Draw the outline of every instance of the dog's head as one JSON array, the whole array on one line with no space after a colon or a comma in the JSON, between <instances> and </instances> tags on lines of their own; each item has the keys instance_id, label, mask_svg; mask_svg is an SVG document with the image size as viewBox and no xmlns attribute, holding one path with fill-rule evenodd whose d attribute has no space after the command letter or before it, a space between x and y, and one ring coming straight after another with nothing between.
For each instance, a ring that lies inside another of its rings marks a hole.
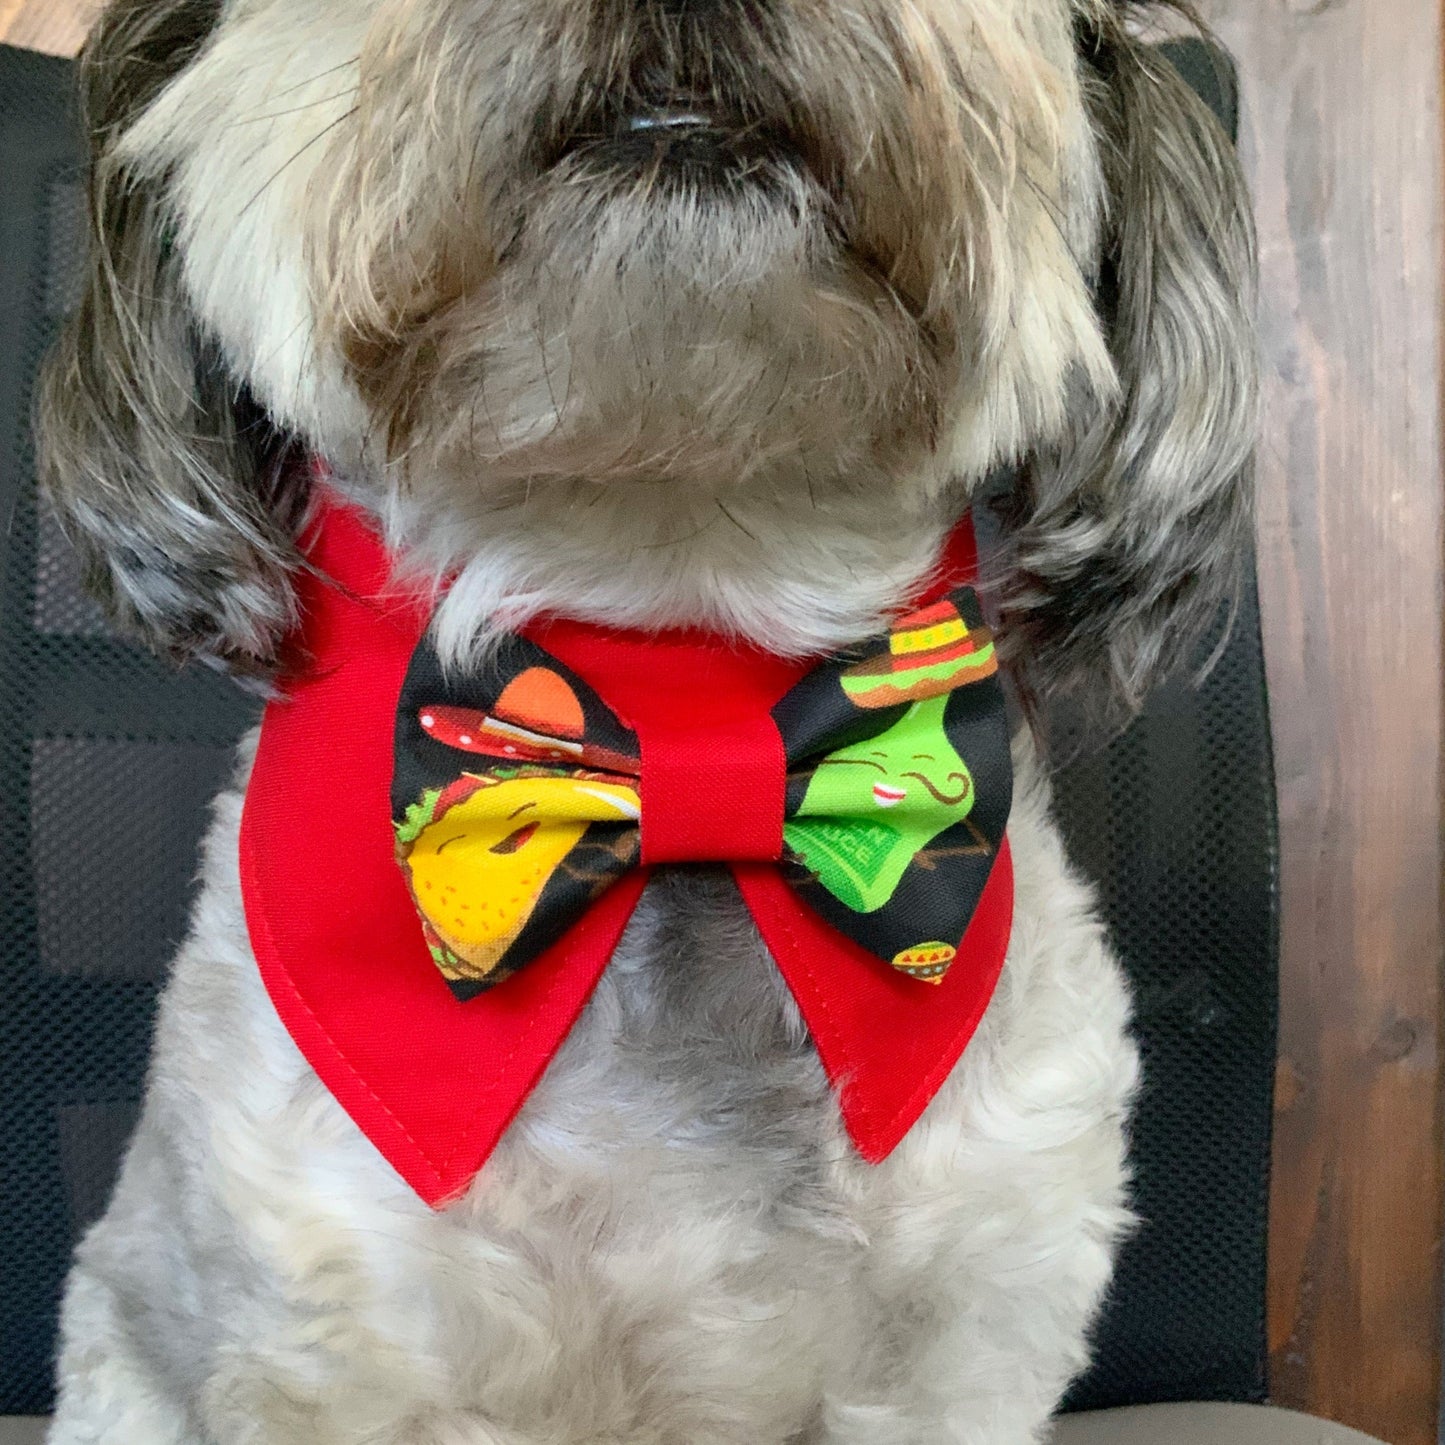
<instances>
[{"instance_id":1,"label":"dog's head","mask_svg":"<svg viewBox=\"0 0 1445 1445\"><path fill-rule=\"evenodd\" d=\"M1133 696L1179 637L1212 612L1241 540L1254 403L1250 222L1233 151L1200 102L1136 33L1152 7L1123 0L113 0L89 45L85 71L94 165L93 250L85 299L46 370L41 409L46 479L116 613L158 646L264 671L288 625L308 450L321 453L437 567L461 568L504 531L539 553L586 527L613 569L621 517L658 574L698 566L693 520L717 508L737 522L732 556L772 546L744 517L872 514L924 524L962 501L1001 462L1017 466L1007 633L1047 682L1092 673ZM726 591L727 560L711 554L703 565Z\"/></svg>"}]
</instances>

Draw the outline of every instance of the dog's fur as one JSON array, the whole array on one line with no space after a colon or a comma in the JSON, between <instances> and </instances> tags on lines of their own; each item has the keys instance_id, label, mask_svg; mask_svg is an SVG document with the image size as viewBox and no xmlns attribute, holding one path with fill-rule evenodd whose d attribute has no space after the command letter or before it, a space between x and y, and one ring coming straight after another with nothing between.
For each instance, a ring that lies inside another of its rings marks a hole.
<instances>
[{"instance_id":1,"label":"dog's fur","mask_svg":"<svg viewBox=\"0 0 1445 1445\"><path fill-rule=\"evenodd\" d=\"M46 483L117 619L156 647L266 678L290 626L310 451L324 455L418 575L457 575L434 624L443 655L462 665L495 630L544 609L626 624L700 623L798 654L865 636L926 574L944 532L1000 464L1015 474L995 595L1008 656L1034 694L1082 681L1129 705L1219 604L1246 524L1254 400L1250 223L1232 150L1202 106L1138 35L1153 9L1121 0L113 0L86 55L95 239L85 300L49 363L40 404ZM976 1040L919 1125L882 1166L856 1158L797 1014L727 883L704 868L659 877L578 1027L465 1200L433 1215L396 1179L312 1075L270 1008L246 944L235 853L245 769L217 805L196 917L163 1002L146 1108L109 1213L83 1243L66 1302L55 1445L1019 1445L1035 1440L1075 1371L1125 1217L1123 1129L1134 1073L1124 991L1084 888L1067 869L1028 735L1016 740L1016 924L1002 983ZM637 134L630 119L681 108L704 116L705 130Z\"/></svg>"}]
</instances>

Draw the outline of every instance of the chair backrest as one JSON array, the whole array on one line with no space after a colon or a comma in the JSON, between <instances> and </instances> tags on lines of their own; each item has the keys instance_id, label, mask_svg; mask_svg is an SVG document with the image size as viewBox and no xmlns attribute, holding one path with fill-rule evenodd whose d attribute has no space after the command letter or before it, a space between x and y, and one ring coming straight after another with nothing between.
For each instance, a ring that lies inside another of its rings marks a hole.
<instances>
[{"instance_id":1,"label":"chair backrest","mask_svg":"<svg viewBox=\"0 0 1445 1445\"><path fill-rule=\"evenodd\" d=\"M0 976L0 1414L42 1413L49 1407L56 1304L74 1241L104 1206L141 1094L155 997L185 923L206 803L228 773L234 741L255 716L255 704L216 675L178 675L114 637L81 590L74 560L36 497L28 417L35 367L76 286L82 241L81 157L70 111L71 66L0 46L0 770ZM1099 882L1118 945L1134 981L1147 1078L1133 1137L1141 1229L1125 1253L1098 1339L1096 1364L1072 1396L1081 1406L1189 1397L1250 1400L1263 1395L1264 1242L1275 992L1273 793L1256 610L1249 596L1218 665L1201 688L1166 687L1124 736L1091 751L1076 720L1059 716L1059 807L1077 862ZM1231 70L1216 53L1186 47L1173 55L1225 116L1232 110Z\"/></svg>"},{"instance_id":2,"label":"chair backrest","mask_svg":"<svg viewBox=\"0 0 1445 1445\"><path fill-rule=\"evenodd\" d=\"M1133 1125L1134 1202L1141 1226L1123 1252L1097 1336L1093 1367L1070 1394L1070 1406L1086 1408L1187 1399L1256 1402L1267 1397L1266 1270L1269 1177L1278 996L1277 814L1257 596L1251 557L1238 611L1219 659L1198 687L1191 682L1224 638L1225 618L1199 649L1195 668L1159 690L1129 731L1091 752L1081 722L1061 708L1052 720L1058 814L1073 860L1098 883L1106 917L1132 984L1145 1079ZM1227 53L1197 40L1160 47L1235 137L1239 119L1236 71Z\"/></svg>"},{"instance_id":3,"label":"chair backrest","mask_svg":"<svg viewBox=\"0 0 1445 1445\"><path fill-rule=\"evenodd\" d=\"M207 801L227 776L235 742L254 706L224 679L198 671L184 677L115 638L81 590L76 564L53 520L37 504L28 416L34 371L79 279L84 211L80 150L70 110L74 67L63 62L0 47L0 793L7 825L0 835L0 1414L41 1412L49 1405L56 1301L76 1237L102 1208L134 1117L147 1057L155 997L185 923Z\"/></svg>"}]
</instances>

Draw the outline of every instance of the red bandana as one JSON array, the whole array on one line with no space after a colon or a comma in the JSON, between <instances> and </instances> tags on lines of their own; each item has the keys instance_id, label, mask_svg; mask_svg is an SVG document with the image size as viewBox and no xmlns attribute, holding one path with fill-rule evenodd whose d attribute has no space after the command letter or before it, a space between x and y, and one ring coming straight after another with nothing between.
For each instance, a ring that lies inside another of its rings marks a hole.
<instances>
[{"instance_id":1,"label":"red bandana","mask_svg":"<svg viewBox=\"0 0 1445 1445\"><path fill-rule=\"evenodd\" d=\"M958 682L963 657L979 676L976 640L987 638L965 594L948 592L975 570L971 527L958 529L923 611L897 623L879 659L863 650L826 662L786 660L694 631L644 635L556 619L529 626L470 696L454 696L424 643L430 605L391 586L391 560L364 516L327 493L304 544L316 572L300 581L305 669L283 682L283 698L267 708L242 820L241 878L252 947L279 1015L319 1077L387 1160L432 1207L458 1197L474 1179L585 1005L642 894L651 863L725 860L809 1028L859 1152L876 1163L903 1138L959 1059L993 993L1008 943L1014 888L1006 838L1007 760L999 705ZM837 801L861 775L895 827L860 822L878 836L914 835L901 860L870 864L877 898L853 898L858 876ZM918 822L893 777L828 765L884 757L942 718L948 693L944 764L904 773L955 816ZM514 915L490 926L431 902L474 868L504 869L537 837L538 817L551 819L548 871L504 899L516 871L472 874L486 888L454 894ZM846 687L855 723L795 748L796 738L823 729L810 692L836 709ZM583 823L555 813L553 798L583 794ZM537 731L538 699L552 710L546 732ZM577 722L560 737L559 707ZM598 823L622 808L629 825Z\"/></svg>"}]
</instances>

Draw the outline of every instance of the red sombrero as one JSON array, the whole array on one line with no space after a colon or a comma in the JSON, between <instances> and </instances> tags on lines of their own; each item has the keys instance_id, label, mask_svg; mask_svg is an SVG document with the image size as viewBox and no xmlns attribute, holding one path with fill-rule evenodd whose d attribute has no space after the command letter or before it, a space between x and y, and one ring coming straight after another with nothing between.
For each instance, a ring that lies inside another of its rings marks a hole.
<instances>
[{"instance_id":1,"label":"red sombrero","mask_svg":"<svg viewBox=\"0 0 1445 1445\"><path fill-rule=\"evenodd\" d=\"M511 762L570 765L596 771L636 774L639 760L584 740L585 720L581 705L569 683L551 668L532 667L518 675L505 688L490 712L458 706L428 706L419 716L420 725L430 738L451 748Z\"/></svg>"}]
</instances>

